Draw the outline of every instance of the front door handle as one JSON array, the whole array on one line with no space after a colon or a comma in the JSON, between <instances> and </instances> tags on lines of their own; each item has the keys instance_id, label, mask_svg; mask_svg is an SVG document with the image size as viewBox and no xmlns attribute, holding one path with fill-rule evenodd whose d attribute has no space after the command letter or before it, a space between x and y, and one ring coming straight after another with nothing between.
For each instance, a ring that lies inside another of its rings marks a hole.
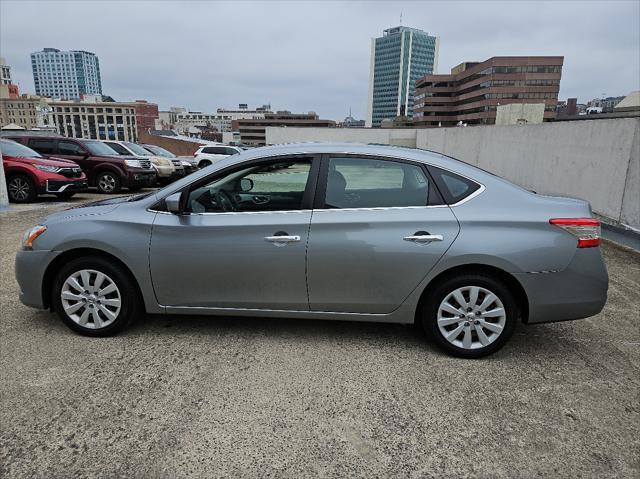
<instances>
[{"instance_id":1,"label":"front door handle","mask_svg":"<svg viewBox=\"0 0 640 479\"><path fill-rule=\"evenodd\" d=\"M277 245L284 245L290 243L299 242L301 239L301 237L296 235L297 236L281 235L274 236L270 236L264 237L265 241L273 243Z\"/></svg>"},{"instance_id":2,"label":"front door handle","mask_svg":"<svg viewBox=\"0 0 640 479\"><path fill-rule=\"evenodd\" d=\"M419 243L428 243L436 241L443 241L443 235L420 234L422 235L417 235L407 236L402 239L408 241Z\"/></svg>"}]
</instances>

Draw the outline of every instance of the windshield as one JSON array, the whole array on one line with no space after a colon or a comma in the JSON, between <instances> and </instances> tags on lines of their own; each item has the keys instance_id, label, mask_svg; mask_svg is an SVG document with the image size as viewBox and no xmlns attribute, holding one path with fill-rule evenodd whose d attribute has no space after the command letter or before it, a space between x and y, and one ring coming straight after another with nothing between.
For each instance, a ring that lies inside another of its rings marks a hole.
<instances>
[{"instance_id":1,"label":"windshield","mask_svg":"<svg viewBox=\"0 0 640 479\"><path fill-rule=\"evenodd\" d=\"M168 158L176 158L176 155L165 149L156 145L145 145L144 147L153 153L159 156L162 156Z\"/></svg>"},{"instance_id":2,"label":"windshield","mask_svg":"<svg viewBox=\"0 0 640 479\"><path fill-rule=\"evenodd\" d=\"M122 144L123 144L132 151L135 155L142 156L152 156L152 153L142 147L141 146L131 142L123 141Z\"/></svg>"},{"instance_id":3,"label":"windshield","mask_svg":"<svg viewBox=\"0 0 640 479\"><path fill-rule=\"evenodd\" d=\"M11 141L4 140L0 142L0 150L2 153L4 155L16 157L35 158L40 158L43 156L31 149L21 144Z\"/></svg>"},{"instance_id":4,"label":"windshield","mask_svg":"<svg viewBox=\"0 0 640 479\"><path fill-rule=\"evenodd\" d=\"M92 154L97 155L117 156L119 154L110 147L103 143L99 141L93 140L89 140L87 141L83 141L83 143L89 150Z\"/></svg>"}]
</instances>

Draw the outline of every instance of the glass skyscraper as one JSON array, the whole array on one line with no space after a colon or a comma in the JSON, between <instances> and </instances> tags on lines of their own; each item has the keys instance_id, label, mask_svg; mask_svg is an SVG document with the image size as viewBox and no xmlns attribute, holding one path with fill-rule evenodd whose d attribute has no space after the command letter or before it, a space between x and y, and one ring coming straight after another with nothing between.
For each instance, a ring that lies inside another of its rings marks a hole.
<instances>
[{"instance_id":1,"label":"glass skyscraper","mask_svg":"<svg viewBox=\"0 0 640 479\"><path fill-rule=\"evenodd\" d=\"M98 57L93 53L85 51L62 51L52 48L46 48L41 51L31 53L31 62L36 94L55 98L72 99L78 99L85 94L102 94L101 78Z\"/></svg>"},{"instance_id":2,"label":"glass skyscraper","mask_svg":"<svg viewBox=\"0 0 640 479\"><path fill-rule=\"evenodd\" d=\"M425 75L434 73L437 69L439 39L421 30L402 26L385 29L382 37L372 39L368 105L366 127L379 127L382 120L404 115L412 117L413 111L413 98L416 79Z\"/></svg>"}]
</instances>

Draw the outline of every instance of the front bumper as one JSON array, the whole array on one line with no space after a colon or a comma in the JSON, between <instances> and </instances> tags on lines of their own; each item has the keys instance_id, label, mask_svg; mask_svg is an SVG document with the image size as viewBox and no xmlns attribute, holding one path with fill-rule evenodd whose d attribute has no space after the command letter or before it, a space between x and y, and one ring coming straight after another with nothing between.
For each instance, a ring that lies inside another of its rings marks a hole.
<instances>
[{"instance_id":1,"label":"front bumper","mask_svg":"<svg viewBox=\"0 0 640 479\"><path fill-rule=\"evenodd\" d=\"M530 324L587 318L600 313L606 304L608 287L608 274L599 248L585 248L576 250L575 256L565 269L555 272L521 273L514 275L523 287L528 298L529 313L527 322Z\"/></svg>"},{"instance_id":2,"label":"front bumper","mask_svg":"<svg viewBox=\"0 0 640 479\"><path fill-rule=\"evenodd\" d=\"M175 173L175 168L172 166L165 166L153 165L154 168L156 172L158 178L171 178Z\"/></svg>"},{"instance_id":3,"label":"front bumper","mask_svg":"<svg viewBox=\"0 0 640 479\"><path fill-rule=\"evenodd\" d=\"M47 308L43 296L43 286L44 276L47 268L51 262L60 253L55 251L29 250L21 250L16 253L15 268L15 275L20 289L19 298L21 302L27 306L40 309Z\"/></svg>"},{"instance_id":4,"label":"front bumper","mask_svg":"<svg viewBox=\"0 0 640 479\"><path fill-rule=\"evenodd\" d=\"M145 170L128 170L127 173L127 184L122 186L147 186L151 187L156 185L157 178L155 170L151 171Z\"/></svg>"},{"instance_id":5,"label":"front bumper","mask_svg":"<svg viewBox=\"0 0 640 479\"><path fill-rule=\"evenodd\" d=\"M86 179L70 180L46 180L43 186L41 186L41 193L54 193L73 192L77 192L84 191L88 189L88 183Z\"/></svg>"}]
</instances>

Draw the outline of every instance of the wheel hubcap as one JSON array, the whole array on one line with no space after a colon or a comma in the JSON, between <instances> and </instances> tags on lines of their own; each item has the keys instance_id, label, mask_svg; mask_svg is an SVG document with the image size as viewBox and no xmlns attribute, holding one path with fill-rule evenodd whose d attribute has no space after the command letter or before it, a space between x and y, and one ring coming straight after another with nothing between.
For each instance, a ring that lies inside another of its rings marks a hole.
<instances>
[{"instance_id":1,"label":"wheel hubcap","mask_svg":"<svg viewBox=\"0 0 640 479\"><path fill-rule=\"evenodd\" d=\"M121 295L114 281L108 276L101 272L93 270L81 270L69 276L63 284L61 292L61 300L64 311L73 321L83 327L91 329L100 329L108 326L116 320L121 310Z\"/></svg>"},{"instance_id":2,"label":"wheel hubcap","mask_svg":"<svg viewBox=\"0 0 640 479\"><path fill-rule=\"evenodd\" d=\"M503 305L498 296L489 290L478 286L468 286L456 289L447 295L441 303L438 310L437 324L440 332L447 341L460 348L467 349L476 349L488 346L498 338L504 329L506 321L506 313Z\"/></svg>"},{"instance_id":3,"label":"wheel hubcap","mask_svg":"<svg viewBox=\"0 0 640 479\"><path fill-rule=\"evenodd\" d=\"M24 200L28 197L29 191L29 185L26 181L21 178L15 178L9 182L8 188L9 192L14 199L19 200Z\"/></svg>"},{"instance_id":4,"label":"wheel hubcap","mask_svg":"<svg viewBox=\"0 0 640 479\"><path fill-rule=\"evenodd\" d=\"M100 188L104 191L113 191L115 188L115 184L116 182L114 177L110 175L104 175L99 179L99 184Z\"/></svg>"}]
</instances>

